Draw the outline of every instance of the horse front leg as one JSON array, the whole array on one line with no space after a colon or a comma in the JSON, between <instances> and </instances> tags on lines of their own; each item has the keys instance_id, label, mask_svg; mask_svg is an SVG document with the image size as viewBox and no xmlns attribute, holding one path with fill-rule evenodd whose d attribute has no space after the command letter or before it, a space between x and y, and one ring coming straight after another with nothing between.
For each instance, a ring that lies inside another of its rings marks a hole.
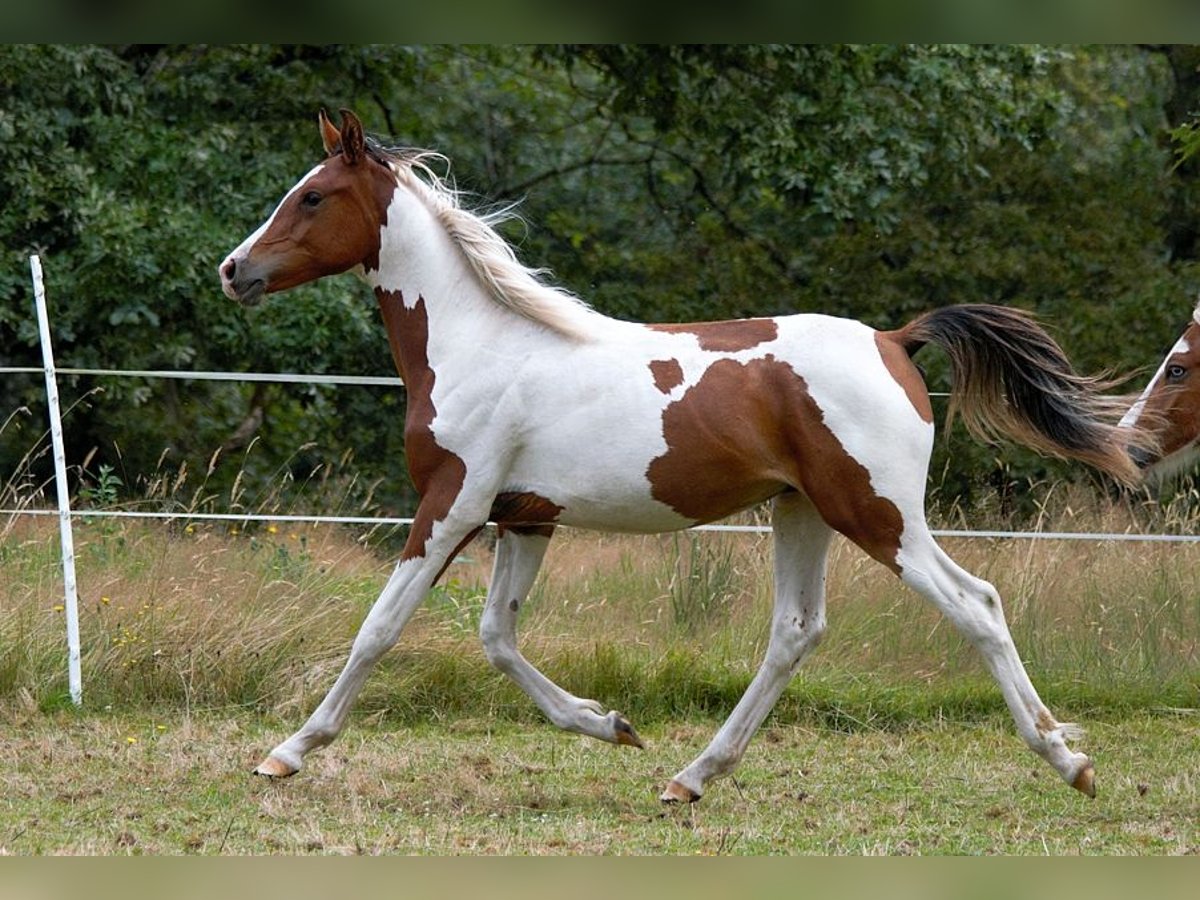
<instances>
[{"instance_id":1,"label":"horse front leg","mask_svg":"<svg viewBox=\"0 0 1200 900\"><path fill-rule=\"evenodd\" d=\"M332 742L341 731L354 701L379 658L396 643L402 630L455 553L481 530L482 521L458 515L452 510L445 518L436 521L421 504L400 561L364 620L354 641L346 665L325 697L299 730L272 750L255 770L256 774L272 777L287 777L300 770L305 754Z\"/></svg>"}]
</instances>

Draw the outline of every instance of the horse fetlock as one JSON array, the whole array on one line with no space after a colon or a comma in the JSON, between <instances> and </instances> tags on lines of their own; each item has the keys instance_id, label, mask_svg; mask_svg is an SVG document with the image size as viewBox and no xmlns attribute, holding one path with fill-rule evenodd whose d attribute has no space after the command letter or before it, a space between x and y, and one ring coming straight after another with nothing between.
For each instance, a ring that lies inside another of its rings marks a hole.
<instances>
[{"instance_id":1,"label":"horse fetlock","mask_svg":"<svg viewBox=\"0 0 1200 900\"><path fill-rule=\"evenodd\" d=\"M606 711L605 707L594 700L579 700L572 710L551 717L552 722L563 729L582 733L612 743L644 749L644 743L630 722L618 711Z\"/></svg>"},{"instance_id":2,"label":"horse fetlock","mask_svg":"<svg viewBox=\"0 0 1200 900\"><path fill-rule=\"evenodd\" d=\"M600 716L605 716L605 706L593 699L583 699L579 701L579 709L592 712Z\"/></svg>"},{"instance_id":3,"label":"horse fetlock","mask_svg":"<svg viewBox=\"0 0 1200 900\"><path fill-rule=\"evenodd\" d=\"M1064 740L1069 741L1079 740L1085 737L1086 733L1086 729L1081 725L1074 723L1058 723L1057 730Z\"/></svg>"}]
</instances>

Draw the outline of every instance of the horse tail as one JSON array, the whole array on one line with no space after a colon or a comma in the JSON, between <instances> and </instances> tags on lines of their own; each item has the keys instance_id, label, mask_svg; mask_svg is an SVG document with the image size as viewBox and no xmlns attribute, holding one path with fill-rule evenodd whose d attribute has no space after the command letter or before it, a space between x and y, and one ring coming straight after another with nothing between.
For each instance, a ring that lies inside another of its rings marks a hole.
<instances>
[{"instance_id":1,"label":"horse tail","mask_svg":"<svg viewBox=\"0 0 1200 900\"><path fill-rule=\"evenodd\" d=\"M1147 432L1118 425L1129 405L1129 399L1105 394L1116 382L1075 372L1066 354L1030 313L987 304L966 304L941 308L925 314L889 335L911 356L927 343L937 345L947 352L953 372L948 422L959 414L972 434L990 444L1005 436L1049 455L1086 462L1129 486L1140 477L1129 450L1154 443Z\"/></svg>"}]
</instances>

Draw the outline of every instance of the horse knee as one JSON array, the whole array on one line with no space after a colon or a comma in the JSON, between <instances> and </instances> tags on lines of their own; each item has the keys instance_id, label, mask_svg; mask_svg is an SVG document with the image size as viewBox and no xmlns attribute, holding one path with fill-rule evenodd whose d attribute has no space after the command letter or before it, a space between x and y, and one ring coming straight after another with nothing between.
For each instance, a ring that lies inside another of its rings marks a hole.
<instances>
[{"instance_id":1,"label":"horse knee","mask_svg":"<svg viewBox=\"0 0 1200 900\"><path fill-rule=\"evenodd\" d=\"M479 634L486 659L495 668L502 672L510 671L514 666L517 656L513 632L503 620L501 616L493 612L490 607L486 607L481 621Z\"/></svg>"},{"instance_id":2,"label":"horse knee","mask_svg":"<svg viewBox=\"0 0 1200 900\"><path fill-rule=\"evenodd\" d=\"M795 613L773 624L770 646L770 652L777 664L793 670L808 653L816 647L823 638L826 630L825 616L817 614L807 615L803 613Z\"/></svg>"},{"instance_id":3,"label":"horse knee","mask_svg":"<svg viewBox=\"0 0 1200 900\"><path fill-rule=\"evenodd\" d=\"M368 618L361 628L352 645L351 657L368 664L373 664L398 641L402 628L390 622L372 621Z\"/></svg>"},{"instance_id":4,"label":"horse knee","mask_svg":"<svg viewBox=\"0 0 1200 900\"><path fill-rule=\"evenodd\" d=\"M956 627L976 645L982 647L990 647L1007 641L1009 634L999 595L993 586L986 582L980 582L971 590L965 591L959 596L951 614Z\"/></svg>"},{"instance_id":5,"label":"horse knee","mask_svg":"<svg viewBox=\"0 0 1200 900\"><path fill-rule=\"evenodd\" d=\"M514 669L518 655L515 648L510 644L498 641L491 641L484 639L483 646L485 656L491 666L501 672L509 672Z\"/></svg>"}]
</instances>

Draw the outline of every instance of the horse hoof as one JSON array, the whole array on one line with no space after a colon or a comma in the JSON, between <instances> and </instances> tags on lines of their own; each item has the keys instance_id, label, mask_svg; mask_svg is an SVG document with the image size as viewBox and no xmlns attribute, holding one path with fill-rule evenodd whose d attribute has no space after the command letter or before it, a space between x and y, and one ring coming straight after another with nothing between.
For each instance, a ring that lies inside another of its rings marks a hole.
<instances>
[{"instance_id":1,"label":"horse hoof","mask_svg":"<svg viewBox=\"0 0 1200 900\"><path fill-rule=\"evenodd\" d=\"M1095 775L1094 768L1091 763L1087 763L1079 772L1072 783L1072 787L1088 796L1094 799L1096 795L1095 782Z\"/></svg>"},{"instance_id":2,"label":"horse hoof","mask_svg":"<svg viewBox=\"0 0 1200 900\"><path fill-rule=\"evenodd\" d=\"M667 804L684 803L695 803L701 799L701 794L691 790L673 779L660 796L660 801Z\"/></svg>"},{"instance_id":3,"label":"horse hoof","mask_svg":"<svg viewBox=\"0 0 1200 900\"><path fill-rule=\"evenodd\" d=\"M284 763L273 756L269 756L254 769L254 774L267 777L273 779L277 779L289 777L295 774L298 769Z\"/></svg>"},{"instance_id":4,"label":"horse hoof","mask_svg":"<svg viewBox=\"0 0 1200 900\"><path fill-rule=\"evenodd\" d=\"M619 712L612 712L615 742L620 745L631 746L641 749L645 749L645 744L631 724Z\"/></svg>"}]
</instances>

